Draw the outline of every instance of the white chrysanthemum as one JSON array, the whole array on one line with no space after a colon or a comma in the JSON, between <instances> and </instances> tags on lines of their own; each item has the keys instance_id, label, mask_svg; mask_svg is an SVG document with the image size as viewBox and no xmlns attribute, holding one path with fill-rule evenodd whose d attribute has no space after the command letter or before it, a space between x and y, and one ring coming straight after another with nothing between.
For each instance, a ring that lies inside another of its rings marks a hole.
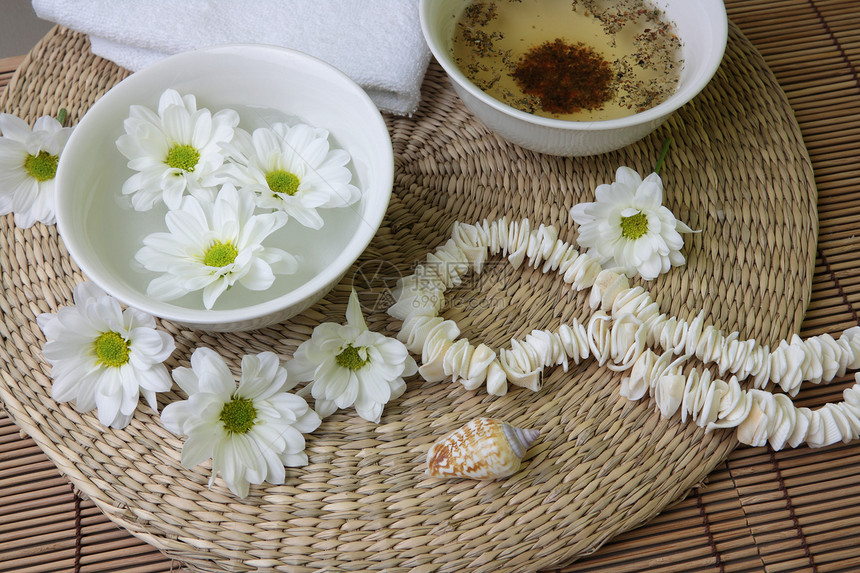
<instances>
[{"instance_id":1,"label":"white chrysanthemum","mask_svg":"<svg viewBox=\"0 0 860 573\"><path fill-rule=\"evenodd\" d=\"M237 191L231 184L224 184L213 203L202 202L192 196L186 196L177 210L167 211L165 221L169 231L153 233L143 239L144 246L134 256L147 270L164 274L149 282L147 294L161 300L170 301L191 292L203 289L203 304L210 310L220 295L228 288L238 283L251 290L265 290L273 284L276 274L293 274L299 266L296 257L281 249L263 246L262 242L272 233L286 223L287 217L282 211L255 215L254 197L248 192Z\"/></svg>"},{"instance_id":2,"label":"white chrysanthemum","mask_svg":"<svg viewBox=\"0 0 860 573\"><path fill-rule=\"evenodd\" d=\"M403 344L397 340L368 330L355 291L352 291L346 313L347 324L323 323L314 328L311 338L300 345L291 361L286 364L291 379L298 381L310 381L310 391L315 400L315 408L322 417L328 416L338 408L347 408L354 405L357 412L364 419L378 423L385 404L403 394L406 386L403 377L417 373L417 365Z\"/></svg>"},{"instance_id":3,"label":"white chrysanthemum","mask_svg":"<svg viewBox=\"0 0 860 573\"><path fill-rule=\"evenodd\" d=\"M116 140L117 149L128 159L128 167L137 172L124 182L121 193L130 196L135 210L148 210L161 200L171 209L177 209L186 190L202 200L211 200L212 188L215 184L212 174L223 165L224 157L220 146L231 140L240 119L236 111L225 109L213 114L207 109L198 109L194 95L181 96L176 90L168 89L160 97L157 113L142 105L131 105L129 117L124 121L125 134Z\"/></svg>"},{"instance_id":4,"label":"white chrysanthemum","mask_svg":"<svg viewBox=\"0 0 860 573\"><path fill-rule=\"evenodd\" d=\"M323 221L317 209L349 206L360 198L360 191L350 183L352 175L347 166L351 156L343 149L330 149L327 130L302 124L291 127L283 123L277 123L268 128L258 128L252 134L237 128L233 142L224 148L232 160L220 171L227 180L254 193L259 207L284 211L304 226L316 229L323 227Z\"/></svg>"},{"instance_id":5,"label":"white chrysanthemum","mask_svg":"<svg viewBox=\"0 0 860 573\"><path fill-rule=\"evenodd\" d=\"M249 484L259 484L265 481L275 485L285 483L285 466L297 467L309 464L302 433L310 433L320 425L321 419L308 405L303 398L287 392L294 385L287 382L287 373L274 353L269 352L243 356L241 376L238 388L232 374L221 357L211 349L199 348L191 355L191 368L181 367L173 371L174 379L189 399L166 405L160 419L171 432L188 436L181 453L181 465L190 468L212 457L212 473L209 486L219 473L231 491L242 498L248 494Z\"/></svg>"},{"instance_id":6,"label":"white chrysanthemum","mask_svg":"<svg viewBox=\"0 0 860 573\"><path fill-rule=\"evenodd\" d=\"M38 222L52 224L56 223L54 206L55 188L54 179L60 155L72 132L72 128L64 128L56 119L47 116L41 117L36 121L32 131L26 121L9 114L0 114L0 210L0 214L14 213L15 224L24 229Z\"/></svg>"},{"instance_id":7,"label":"white chrysanthemum","mask_svg":"<svg viewBox=\"0 0 860 573\"><path fill-rule=\"evenodd\" d=\"M577 242L607 267L620 269L629 276L639 273L644 279L651 280L675 266L683 265L685 260L680 251L684 243L680 233L694 232L686 224L676 219L670 210L662 205L663 184L658 174L653 173L643 180L639 174L630 168L621 166L617 171L615 183L599 185L595 192L597 202L579 203L569 211L573 220L580 225Z\"/></svg>"},{"instance_id":8,"label":"white chrysanthemum","mask_svg":"<svg viewBox=\"0 0 860 573\"><path fill-rule=\"evenodd\" d=\"M37 316L37 323L48 340L42 350L43 356L52 367L53 384L51 390L52 398L59 402L75 401L76 407L84 412L98 408L98 418L102 424L116 428L125 427L130 421L139 401L139 395L143 394L151 408L157 411L156 392L166 392L172 387L171 379L163 363L175 349L174 340L168 333L155 329L155 318L133 308L122 310L118 302L92 283L83 281L73 292L74 306L62 307L56 314L46 313Z\"/></svg>"}]
</instances>

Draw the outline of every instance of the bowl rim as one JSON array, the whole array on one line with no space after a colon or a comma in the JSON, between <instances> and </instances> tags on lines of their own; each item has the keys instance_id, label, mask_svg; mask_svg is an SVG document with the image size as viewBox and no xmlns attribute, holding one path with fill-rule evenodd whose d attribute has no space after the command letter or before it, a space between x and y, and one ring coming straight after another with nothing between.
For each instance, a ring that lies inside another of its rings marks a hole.
<instances>
[{"instance_id":1,"label":"bowl rim","mask_svg":"<svg viewBox=\"0 0 860 573\"><path fill-rule=\"evenodd\" d=\"M112 87L85 112L70 136L59 161L56 178L56 213L58 233L71 257L87 278L125 305L143 311L161 319L202 328L254 323L292 307L297 307L339 280L366 248L378 231L390 201L394 177L394 162L393 149L386 123L381 113L364 89L338 68L310 54L281 46L259 43L225 43L170 55L128 76ZM377 175L382 178L378 186L383 193L372 202L375 207L360 214L361 222L342 250L329 265L296 288L269 300L234 309L193 309L154 299L116 279L109 273L90 265L86 254L88 250L70 230L74 228L68 210L59 208L64 203L63 182L71 177L71 161L62 159L74 155L65 151L75 148L76 140L84 138L92 123L97 128L102 112L113 100L132 99L127 95L139 86L147 84L153 76L176 66L187 67L202 57L220 54L240 55L249 57L267 55L288 63L300 62L320 69L352 95L358 97L363 107L370 113L367 121L384 135L389 144L374 152L383 168Z\"/></svg>"},{"instance_id":2,"label":"bowl rim","mask_svg":"<svg viewBox=\"0 0 860 573\"><path fill-rule=\"evenodd\" d=\"M575 121L552 118L531 114L504 103L489 95L468 79L450 57L445 48L435 41L435 36L430 29L427 19L429 12L438 4L438 0L419 0L419 15L422 32L426 42L437 61L451 78L455 87L459 86L481 102L501 113L533 125L567 131L601 131L636 126L663 119L693 99L710 81L716 73L723 58L727 44L728 30L728 17L722 0L703 0L710 6L714 7L718 17L714 20L707 19L720 42L716 49L709 52L709 57L705 61L698 81L674 93L661 103L642 112L620 118L592 121Z\"/></svg>"}]
</instances>

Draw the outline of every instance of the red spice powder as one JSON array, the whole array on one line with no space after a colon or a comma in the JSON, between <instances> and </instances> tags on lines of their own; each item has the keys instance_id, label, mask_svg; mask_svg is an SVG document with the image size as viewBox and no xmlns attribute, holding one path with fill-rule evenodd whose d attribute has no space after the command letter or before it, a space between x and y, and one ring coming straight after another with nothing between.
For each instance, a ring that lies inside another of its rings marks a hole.
<instances>
[{"instance_id":1,"label":"red spice powder","mask_svg":"<svg viewBox=\"0 0 860 573\"><path fill-rule=\"evenodd\" d=\"M562 114L575 113L584 109L597 109L614 96L613 73L611 66L598 52L583 43L569 44L559 38L530 49L519 61L512 75L517 84L524 93L537 97L543 110L549 113Z\"/></svg>"}]
</instances>

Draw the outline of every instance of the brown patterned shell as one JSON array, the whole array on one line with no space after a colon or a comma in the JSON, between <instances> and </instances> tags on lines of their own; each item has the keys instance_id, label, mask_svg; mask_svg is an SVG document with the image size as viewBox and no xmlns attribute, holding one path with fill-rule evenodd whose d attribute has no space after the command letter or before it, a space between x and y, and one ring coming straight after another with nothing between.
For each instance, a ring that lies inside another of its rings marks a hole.
<instances>
[{"instance_id":1,"label":"brown patterned shell","mask_svg":"<svg viewBox=\"0 0 860 573\"><path fill-rule=\"evenodd\" d=\"M540 433L538 430L517 428L499 420L491 418L477 418L432 444L427 456L427 474L432 477L462 477L478 479L495 479L511 476L519 470L521 461L529 447L536 441Z\"/></svg>"}]
</instances>

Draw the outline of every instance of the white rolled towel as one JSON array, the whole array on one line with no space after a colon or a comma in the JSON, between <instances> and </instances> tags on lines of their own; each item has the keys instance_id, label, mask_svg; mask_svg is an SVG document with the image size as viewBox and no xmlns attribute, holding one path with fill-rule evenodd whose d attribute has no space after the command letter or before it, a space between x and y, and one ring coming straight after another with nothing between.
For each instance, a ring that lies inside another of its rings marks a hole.
<instances>
[{"instance_id":1,"label":"white rolled towel","mask_svg":"<svg viewBox=\"0 0 860 573\"><path fill-rule=\"evenodd\" d=\"M404 115L413 114L420 100L420 88L431 55L421 32L416 0L210 0L38 0L33 0L33 7L38 17L89 35L93 53L134 72L170 54L226 43L261 43L291 48L317 57L341 70L365 90L381 111Z\"/></svg>"}]
</instances>

